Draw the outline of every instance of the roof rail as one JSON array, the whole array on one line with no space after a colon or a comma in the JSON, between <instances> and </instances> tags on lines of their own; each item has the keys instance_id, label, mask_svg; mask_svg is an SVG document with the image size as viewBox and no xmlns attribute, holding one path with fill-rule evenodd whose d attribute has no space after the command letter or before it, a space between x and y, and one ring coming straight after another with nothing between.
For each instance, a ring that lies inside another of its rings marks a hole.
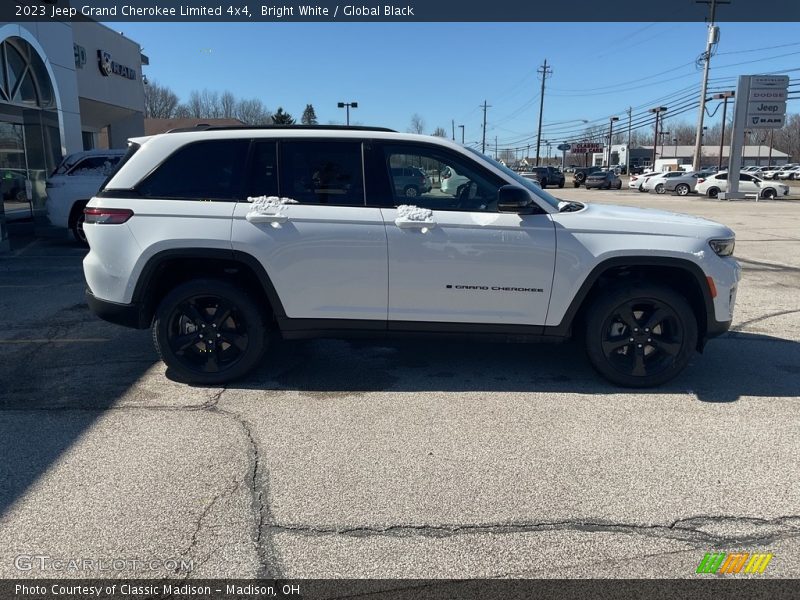
<instances>
[{"instance_id":1,"label":"roof rail","mask_svg":"<svg viewBox=\"0 0 800 600\"><path fill-rule=\"evenodd\" d=\"M167 131L166 133L193 132L202 131L248 130L278 130L283 129L290 130L294 129L309 130L342 130L388 132L396 133L396 131L388 128L378 127L337 125L256 125L258 126L244 125L214 126L207 124L199 124L193 127L176 128Z\"/></svg>"}]
</instances>

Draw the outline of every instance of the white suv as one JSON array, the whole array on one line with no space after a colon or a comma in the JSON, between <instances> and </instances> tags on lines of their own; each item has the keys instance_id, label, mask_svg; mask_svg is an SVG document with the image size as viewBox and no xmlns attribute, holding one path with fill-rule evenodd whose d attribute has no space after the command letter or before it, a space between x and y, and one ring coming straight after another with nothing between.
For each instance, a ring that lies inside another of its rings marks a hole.
<instances>
[{"instance_id":1,"label":"white suv","mask_svg":"<svg viewBox=\"0 0 800 600\"><path fill-rule=\"evenodd\" d=\"M561 201L523 177L479 153L439 137L405 134L377 128L275 127L270 128L209 128L134 139L119 169L86 208L85 230L91 249L84 261L88 304L97 315L112 322L152 330L157 348L173 378L210 385L244 376L262 361L270 331L284 338L458 334L490 340L555 342L581 335L591 362L604 377L623 386L655 386L677 375L706 340L729 329L741 268L733 258L734 232L709 220L659 211ZM429 172L452 170L467 180L454 197L435 185L409 202L392 178L398 167L417 166Z\"/></svg>"},{"instance_id":2,"label":"white suv","mask_svg":"<svg viewBox=\"0 0 800 600\"><path fill-rule=\"evenodd\" d=\"M79 243L86 246L86 239L83 231L84 209L90 198L96 194L103 183L113 171L125 153L125 150L92 150L75 153L65 157L46 182L47 197L46 208L49 220L53 226L70 229Z\"/></svg>"}]
</instances>

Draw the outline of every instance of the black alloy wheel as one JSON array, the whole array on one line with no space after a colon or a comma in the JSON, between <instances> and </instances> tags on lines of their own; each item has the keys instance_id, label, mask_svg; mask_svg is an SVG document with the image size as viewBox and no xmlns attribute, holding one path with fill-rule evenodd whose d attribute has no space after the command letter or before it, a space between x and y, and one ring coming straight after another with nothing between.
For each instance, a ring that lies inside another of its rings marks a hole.
<instances>
[{"instance_id":1,"label":"black alloy wheel","mask_svg":"<svg viewBox=\"0 0 800 600\"><path fill-rule=\"evenodd\" d=\"M697 323L693 312L685 298L669 288L644 284L640 287L622 288L600 297L591 310L587 323L586 339L588 355L594 367L609 380L620 385L630 387L648 387L661 384L676 376L686 365L697 344Z\"/></svg>"},{"instance_id":2,"label":"black alloy wheel","mask_svg":"<svg viewBox=\"0 0 800 600\"><path fill-rule=\"evenodd\" d=\"M259 362L265 349L266 331L260 310L248 294L223 281L211 280L196 280L177 287L166 296L159 306L153 328L154 341L162 359L180 381L209 384L221 383L243 376Z\"/></svg>"}]
</instances>

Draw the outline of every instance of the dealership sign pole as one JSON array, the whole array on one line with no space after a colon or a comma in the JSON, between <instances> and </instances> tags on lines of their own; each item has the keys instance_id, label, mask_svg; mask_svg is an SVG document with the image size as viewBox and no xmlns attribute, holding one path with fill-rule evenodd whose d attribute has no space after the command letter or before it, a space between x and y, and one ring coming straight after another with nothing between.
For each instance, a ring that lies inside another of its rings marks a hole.
<instances>
[{"instance_id":1,"label":"dealership sign pole","mask_svg":"<svg viewBox=\"0 0 800 600\"><path fill-rule=\"evenodd\" d=\"M735 99L734 118L729 156L727 192L719 194L719 200L731 200L742 199L746 196L739 191L740 172L742 167L742 153L745 129L779 129L785 124L786 105L789 77L784 75L754 75L752 76L739 76Z\"/></svg>"}]
</instances>

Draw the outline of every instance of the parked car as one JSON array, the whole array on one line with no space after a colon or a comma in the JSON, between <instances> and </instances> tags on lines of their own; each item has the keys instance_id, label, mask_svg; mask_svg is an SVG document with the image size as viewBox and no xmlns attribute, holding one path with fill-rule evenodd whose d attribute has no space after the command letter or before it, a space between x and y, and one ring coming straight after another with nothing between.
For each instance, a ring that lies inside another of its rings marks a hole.
<instances>
[{"instance_id":1,"label":"parked car","mask_svg":"<svg viewBox=\"0 0 800 600\"><path fill-rule=\"evenodd\" d=\"M680 196L685 196L696 191L697 181L701 178L705 178L714 174L710 172L690 172L681 173L679 177L671 177L664 180L663 184L665 192L674 192Z\"/></svg>"},{"instance_id":2,"label":"parked car","mask_svg":"<svg viewBox=\"0 0 800 600\"><path fill-rule=\"evenodd\" d=\"M54 226L70 229L77 242L83 245L88 244L83 231L84 217L83 210L91 197L95 195L106 178L112 173L123 156L126 150L94 150L75 153L65 157L46 182L46 207L48 218Z\"/></svg>"},{"instance_id":3,"label":"parked car","mask_svg":"<svg viewBox=\"0 0 800 600\"><path fill-rule=\"evenodd\" d=\"M740 173L739 191L749 196L768 199L788 195L790 190L789 186L784 184L779 183L767 182L749 174L745 173ZM697 193L706 195L710 198L715 198L722 192L727 192L727 172L720 172L705 178L698 178L696 188Z\"/></svg>"},{"instance_id":4,"label":"parked car","mask_svg":"<svg viewBox=\"0 0 800 600\"><path fill-rule=\"evenodd\" d=\"M622 179L612 170L605 171L599 171L588 175L585 182L585 187L588 189L594 188L603 189L621 189L622 185Z\"/></svg>"},{"instance_id":5,"label":"parked car","mask_svg":"<svg viewBox=\"0 0 800 600\"><path fill-rule=\"evenodd\" d=\"M777 173L785 168L782 166L774 166L770 166L762 167L762 170L757 174L760 178L769 180L774 179Z\"/></svg>"},{"instance_id":6,"label":"parked car","mask_svg":"<svg viewBox=\"0 0 800 600\"><path fill-rule=\"evenodd\" d=\"M636 189L640 191L640 192L644 192L644 184L648 177L659 174L653 171L648 171L635 175L631 175L628 185L629 189Z\"/></svg>"},{"instance_id":7,"label":"parked car","mask_svg":"<svg viewBox=\"0 0 800 600\"><path fill-rule=\"evenodd\" d=\"M777 172L777 174L772 178L782 180L794 180L800 178L800 166L791 166L783 169Z\"/></svg>"},{"instance_id":8,"label":"parked car","mask_svg":"<svg viewBox=\"0 0 800 600\"><path fill-rule=\"evenodd\" d=\"M4 168L0 170L0 191L3 200L11 200L19 202L23 202L27 201L27 194L26 189L27 175L25 170L21 169Z\"/></svg>"},{"instance_id":9,"label":"parked car","mask_svg":"<svg viewBox=\"0 0 800 600\"><path fill-rule=\"evenodd\" d=\"M586 180L587 176L598 171L603 170L597 166L593 166L591 167L582 167L576 168L573 177L573 186L576 188L581 186Z\"/></svg>"},{"instance_id":10,"label":"parked car","mask_svg":"<svg viewBox=\"0 0 800 600\"><path fill-rule=\"evenodd\" d=\"M469 179L458 174L452 167L446 166L441 172L441 180L440 189L443 193L454 196L458 195L460 190L463 185L469 182Z\"/></svg>"},{"instance_id":11,"label":"parked car","mask_svg":"<svg viewBox=\"0 0 800 600\"><path fill-rule=\"evenodd\" d=\"M542 188L546 188L551 185L554 185L560 188L563 188L565 184L565 176L558 168L547 166L541 166L539 167L531 167L529 171L537 174L539 182Z\"/></svg>"},{"instance_id":12,"label":"parked car","mask_svg":"<svg viewBox=\"0 0 800 600\"><path fill-rule=\"evenodd\" d=\"M541 184L538 178L538 173L532 172L521 172L519 175L529 180L537 186L541 188Z\"/></svg>"},{"instance_id":13,"label":"parked car","mask_svg":"<svg viewBox=\"0 0 800 600\"><path fill-rule=\"evenodd\" d=\"M653 174L646 178L644 183L642 185L642 189L646 192L653 191L658 194L663 194L668 191L667 182L672 180L685 179L687 173L684 171L665 171Z\"/></svg>"},{"instance_id":14,"label":"parked car","mask_svg":"<svg viewBox=\"0 0 800 600\"><path fill-rule=\"evenodd\" d=\"M420 167L395 167L391 169L391 174L396 191L406 197L411 198L417 197L421 194L430 192L432 188L432 180Z\"/></svg>"},{"instance_id":15,"label":"parked car","mask_svg":"<svg viewBox=\"0 0 800 600\"><path fill-rule=\"evenodd\" d=\"M87 205L84 229L91 248L83 263L89 309L110 322L151 330L170 378L214 386L246 375L261 363L269 346L282 338L455 334L511 341L581 339L594 368L618 386L657 386L678 375L707 340L730 329L741 268L733 257L735 232L709 220L646 209L560 200L513 171L468 148L444 138L399 133L381 128L212 128L134 138L121 167ZM457 170L469 182L457 198L433 193L410 202L392 186L387 165L400 156L432 159Z\"/></svg>"}]
</instances>

